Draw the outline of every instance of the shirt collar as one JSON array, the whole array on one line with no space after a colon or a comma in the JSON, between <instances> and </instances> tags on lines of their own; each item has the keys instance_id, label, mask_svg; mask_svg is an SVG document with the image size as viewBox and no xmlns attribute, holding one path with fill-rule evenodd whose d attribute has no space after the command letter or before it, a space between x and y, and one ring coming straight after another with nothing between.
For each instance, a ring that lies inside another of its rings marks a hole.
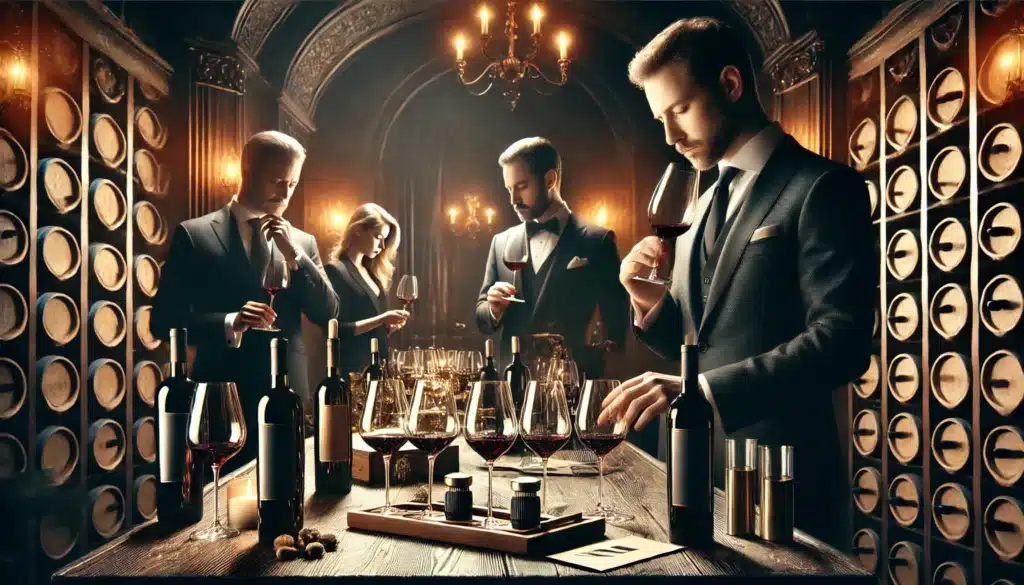
<instances>
[{"instance_id":1,"label":"shirt collar","mask_svg":"<svg viewBox=\"0 0 1024 585\"><path fill-rule=\"evenodd\" d=\"M554 217L559 221L559 233L564 230L569 218L571 211L566 203L561 199L552 203L548 210L539 217L531 221L542 223L549 220Z\"/></svg>"},{"instance_id":2,"label":"shirt collar","mask_svg":"<svg viewBox=\"0 0 1024 585\"><path fill-rule=\"evenodd\" d=\"M235 195L229 203L230 211L238 223L246 224L253 219L257 218L261 218L267 214L259 210L254 209L240 202ZM286 219L285 224L290 225Z\"/></svg>"},{"instance_id":3,"label":"shirt collar","mask_svg":"<svg viewBox=\"0 0 1024 585\"><path fill-rule=\"evenodd\" d=\"M771 122L740 147L734 156L721 159L718 163L720 172L727 166L734 167L742 171L747 171L758 173L762 171L769 158L785 134L778 122Z\"/></svg>"}]
</instances>

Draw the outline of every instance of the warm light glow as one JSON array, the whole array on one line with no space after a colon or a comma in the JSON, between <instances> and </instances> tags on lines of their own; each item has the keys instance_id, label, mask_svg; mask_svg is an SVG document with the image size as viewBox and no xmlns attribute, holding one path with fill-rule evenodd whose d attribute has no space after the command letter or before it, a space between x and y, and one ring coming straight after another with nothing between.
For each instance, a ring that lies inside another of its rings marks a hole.
<instances>
[{"instance_id":1,"label":"warm light glow","mask_svg":"<svg viewBox=\"0 0 1024 585\"><path fill-rule=\"evenodd\" d=\"M464 52L466 45L466 39L462 33L458 33L455 38L454 44L456 51L456 56L457 60L463 60L464 56Z\"/></svg>"},{"instance_id":2,"label":"warm light glow","mask_svg":"<svg viewBox=\"0 0 1024 585\"><path fill-rule=\"evenodd\" d=\"M455 225L458 214L458 210L455 206L449 207L448 213L451 225Z\"/></svg>"},{"instance_id":3,"label":"warm light glow","mask_svg":"<svg viewBox=\"0 0 1024 585\"><path fill-rule=\"evenodd\" d=\"M230 155L224 158L222 173L222 181L225 186L236 187L241 177L241 172L240 163L237 157Z\"/></svg>"},{"instance_id":4,"label":"warm light glow","mask_svg":"<svg viewBox=\"0 0 1024 585\"><path fill-rule=\"evenodd\" d=\"M536 35L540 34L540 23L543 17L543 12L539 5L535 4L532 8L531 13L531 18L533 22L533 34Z\"/></svg>"},{"instance_id":5,"label":"warm light glow","mask_svg":"<svg viewBox=\"0 0 1024 585\"><path fill-rule=\"evenodd\" d=\"M344 222L345 220L344 216L341 212L336 210L332 213L331 218L331 222L334 228L340 228L344 226Z\"/></svg>"},{"instance_id":6,"label":"warm light glow","mask_svg":"<svg viewBox=\"0 0 1024 585\"><path fill-rule=\"evenodd\" d=\"M1005 69L1010 69L1014 67L1016 59L1014 55L1010 52L1007 52L1002 55L999 62L1001 67Z\"/></svg>"},{"instance_id":7,"label":"warm light glow","mask_svg":"<svg viewBox=\"0 0 1024 585\"><path fill-rule=\"evenodd\" d=\"M18 58L9 65L8 75L12 85L19 86L24 82L28 71L22 59Z\"/></svg>"},{"instance_id":8,"label":"warm light glow","mask_svg":"<svg viewBox=\"0 0 1024 585\"><path fill-rule=\"evenodd\" d=\"M481 23L481 35L488 35L489 22L491 15L486 5L480 7L479 16Z\"/></svg>"},{"instance_id":9,"label":"warm light glow","mask_svg":"<svg viewBox=\"0 0 1024 585\"><path fill-rule=\"evenodd\" d=\"M570 43L570 39L567 33L563 31L558 33L558 43L559 49L560 59L563 60L567 59L567 49Z\"/></svg>"},{"instance_id":10,"label":"warm light glow","mask_svg":"<svg viewBox=\"0 0 1024 585\"><path fill-rule=\"evenodd\" d=\"M608 215L607 208L602 204L597 210L595 214L595 223L602 227L608 227Z\"/></svg>"},{"instance_id":11,"label":"warm light glow","mask_svg":"<svg viewBox=\"0 0 1024 585\"><path fill-rule=\"evenodd\" d=\"M493 208L487 208L485 212L486 213L487 223L490 226L493 222L495 211Z\"/></svg>"}]
</instances>

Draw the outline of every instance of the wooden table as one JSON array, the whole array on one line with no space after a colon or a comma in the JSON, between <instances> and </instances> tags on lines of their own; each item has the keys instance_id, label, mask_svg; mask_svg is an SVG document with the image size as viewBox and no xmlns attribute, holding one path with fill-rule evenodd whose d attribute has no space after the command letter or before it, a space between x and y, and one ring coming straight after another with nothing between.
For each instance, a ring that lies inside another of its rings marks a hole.
<instances>
[{"instance_id":1,"label":"wooden table","mask_svg":"<svg viewBox=\"0 0 1024 585\"><path fill-rule=\"evenodd\" d=\"M286 578L290 583L341 577L348 581L371 579L376 583L396 577L454 577L492 580L508 577L536 579L582 576L621 577L696 577L696 581L747 582L753 578L799 576L802 583L816 582L869 584L878 580L828 545L797 531L795 544L777 545L754 538L737 538L724 535L724 495L716 494L716 547L709 551L686 550L606 573L594 573L541 558L528 558L444 544L346 530L346 510L379 506L384 502L383 488L358 486L344 499L326 503L307 497L306 525L339 534L339 550L317 561L277 562L271 549L259 547L255 531L247 531L235 539L213 543L188 542L193 527L162 537L155 523L144 524L56 572L54 583L149 582L153 585L171 582L213 582L232 577L246 582L261 577ZM637 518L624 527L606 526L606 537L617 538L632 534L667 542L665 465L627 442L607 456L606 465L621 464L621 470L605 476L605 500ZM597 477L549 476L548 503L567 502L568 513L590 509L596 502ZM482 460L460 440L460 470L474 475L473 491L476 503L486 505L486 469L481 467ZM509 481L516 472L494 471L495 507L509 505ZM425 501L426 485L392 487L392 501ZM307 496L313 491L312 445L307 454ZM213 522L212 489L207 489L204 526ZM435 482L434 500L443 499L443 482ZM231 474L237 477L253 472L254 463ZM225 491L222 480L221 514L225 515Z\"/></svg>"}]
</instances>

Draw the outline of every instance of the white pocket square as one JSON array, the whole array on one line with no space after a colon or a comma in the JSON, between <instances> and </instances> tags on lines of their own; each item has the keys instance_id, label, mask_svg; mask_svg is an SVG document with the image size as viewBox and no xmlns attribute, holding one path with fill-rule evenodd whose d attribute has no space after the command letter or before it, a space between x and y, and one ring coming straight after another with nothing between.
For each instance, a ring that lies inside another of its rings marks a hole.
<instances>
[{"instance_id":1,"label":"white pocket square","mask_svg":"<svg viewBox=\"0 0 1024 585\"><path fill-rule=\"evenodd\" d=\"M754 231L749 241L751 243L764 239L778 235L781 231L779 226L775 224L760 227Z\"/></svg>"},{"instance_id":2,"label":"white pocket square","mask_svg":"<svg viewBox=\"0 0 1024 585\"><path fill-rule=\"evenodd\" d=\"M567 266L567 270L570 270L583 267L589 265L589 260L586 258L580 258L578 255L571 260Z\"/></svg>"}]
</instances>

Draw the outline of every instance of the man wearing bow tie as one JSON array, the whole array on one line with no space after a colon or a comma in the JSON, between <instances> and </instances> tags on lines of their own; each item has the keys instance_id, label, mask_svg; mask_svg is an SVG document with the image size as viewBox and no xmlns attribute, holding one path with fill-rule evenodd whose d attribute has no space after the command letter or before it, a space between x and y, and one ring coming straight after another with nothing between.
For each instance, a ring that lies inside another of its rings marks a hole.
<instances>
[{"instance_id":1,"label":"man wearing bow tie","mask_svg":"<svg viewBox=\"0 0 1024 585\"><path fill-rule=\"evenodd\" d=\"M492 240L475 316L479 331L489 335L501 328L503 340L497 352L510 357L510 338L519 336L527 348L534 333L554 333L562 335L582 374L592 377L600 376L604 367L604 348L587 347L586 332L595 308L599 308L611 347L622 349L628 323L627 295L617 278L619 259L614 231L580 222L563 200L560 193L562 166L558 152L547 138L534 137L521 139L508 147L499 160L511 204L523 223L496 234ZM526 265L516 275L504 262L509 245L527 256Z\"/></svg>"}]
</instances>

